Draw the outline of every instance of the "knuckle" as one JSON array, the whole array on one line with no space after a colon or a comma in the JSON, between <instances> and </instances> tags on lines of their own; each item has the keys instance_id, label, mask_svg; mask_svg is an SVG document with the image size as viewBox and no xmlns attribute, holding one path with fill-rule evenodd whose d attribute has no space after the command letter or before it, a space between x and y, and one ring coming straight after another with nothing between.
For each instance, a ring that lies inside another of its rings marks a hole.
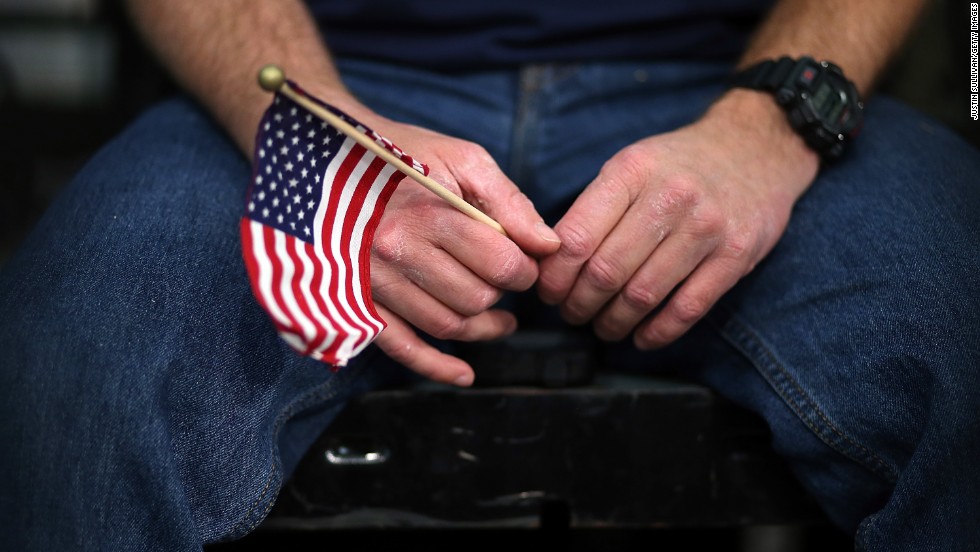
<instances>
[{"instance_id":1,"label":"knuckle","mask_svg":"<svg viewBox=\"0 0 980 552\"><path fill-rule=\"evenodd\" d=\"M464 175L477 176L483 176L489 171L496 167L496 163L486 149L480 145L473 142L460 140L456 143L455 147L454 156L455 160L452 164L452 171L457 178ZM481 187L485 178L472 178L471 186Z\"/></svg>"},{"instance_id":2,"label":"knuckle","mask_svg":"<svg viewBox=\"0 0 980 552\"><path fill-rule=\"evenodd\" d=\"M719 205L705 203L698 207L692 221L694 234L702 236L716 236L723 232L727 224L725 213Z\"/></svg>"},{"instance_id":3,"label":"knuckle","mask_svg":"<svg viewBox=\"0 0 980 552\"><path fill-rule=\"evenodd\" d=\"M429 197L421 198L412 205L410 215L410 220L414 228L421 234L434 228L444 232L454 230L458 223L453 216L455 211L447 208L446 204L433 195Z\"/></svg>"},{"instance_id":4,"label":"knuckle","mask_svg":"<svg viewBox=\"0 0 980 552\"><path fill-rule=\"evenodd\" d=\"M454 179L465 188L465 193L482 201L499 201L499 184L503 175L492 156L485 148L478 144L466 141L459 141L454 152L453 160L450 164L450 172L454 175Z\"/></svg>"},{"instance_id":5,"label":"knuckle","mask_svg":"<svg viewBox=\"0 0 980 552\"><path fill-rule=\"evenodd\" d=\"M387 343L383 350L392 360L407 366L411 366L416 362L418 354L417 348L408 340L403 340L396 343Z\"/></svg>"},{"instance_id":6,"label":"knuckle","mask_svg":"<svg viewBox=\"0 0 980 552\"><path fill-rule=\"evenodd\" d=\"M464 318L454 313L450 313L441 317L434 321L430 332L432 336L439 339L448 340L453 339L461 335L466 326Z\"/></svg>"},{"instance_id":7,"label":"knuckle","mask_svg":"<svg viewBox=\"0 0 980 552\"><path fill-rule=\"evenodd\" d=\"M592 313L582 304L575 300L569 300L562 305L561 310L563 317L568 321L575 324L581 323L591 318Z\"/></svg>"},{"instance_id":8,"label":"knuckle","mask_svg":"<svg viewBox=\"0 0 980 552\"><path fill-rule=\"evenodd\" d=\"M529 211L534 213L534 208L533 203L527 195L518 188L510 186L508 186L508 192L505 200L505 204L508 205L511 212L505 214L515 214L522 215Z\"/></svg>"},{"instance_id":9,"label":"knuckle","mask_svg":"<svg viewBox=\"0 0 980 552\"><path fill-rule=\"evenodd\" d=\"M431 178L451 192L457 195L461 195L462 192L460 184L454 173L452 168L441 167L432 169L429 175Z\"/></svg>"},{"instance_id":10,"label":"knuckle","mask_svg":"<svg viewBox=\"0 0 980 552\"><path fill-rule=\"evenodd\" d=\"M624 303L630 308L636 311L643 312L649 312L660 303L660 297L656 294L647 286L640 284L631 284L624 288L621 296Z\"/></svg>"},{"instance_id":11,"label":"knuckle","mask_svg":"<svg viewBox=\"0 0 980 552\"><path fill-rule=\"evenodd\" d=\"M673 215L690 212L703 202L703 193L698 182L691 178L685 177L674 177L667 187L663 188L657 195L657 202L658 210L664 215Z\"/></svg>"},{"instance_id":12,"label":"knuckle","mask_svg":"<svg viewBox=\"0 0 980 552\"><path fill-rule=\"evenodd\" d=\"M735 259L742 259L746 257L752 248L752 242L748 236L743 234L735 234L727 237L723 244L723 248L727 257Z\"/></svg>"},{"instance_id":13,"label":"knuckle","mask_svg":"<svg viewBox=\"0 0 980 552\"><path fill-rule=\"evenodd\" d=\"M593 329L597 336L601 339L613 341L620 338L620 329L618 325L607 319L607 317L598 317L593 322Z\"/></svg>"},{"instance_id":14,"label":"knuckle","mask_svg":"<svg viewBox=\"0 0 980 552\"><path fill-rule=\"evenodd\" d=\"M672 302L671 312L673 316L677 321L686 326L692 325L703 317L707 312L711 303L707 297L687 294L680 294Z\"/></svg>"},{"instance_id":15,"label":"knuckle","mask_svg":"<svg viewBox=\"0 0 980 552\"><path fill-rule=\"evenodd\" d=\"M385 277L379 277L379 270L372 270L371 285L371 289L372 295L375 301L381 301L397 293L395 280Z\"/></svg>"},{"instance_id":16,"label":"knuckle","mask_svg":"<svg viewBox=\"0 0 980 552\"><path fill-rule=\"evenodd\" d=\"M389 229L388 231L382 232L378 232L373 241L372 248L373 253L379 260L389 263L399 263L408 251L406 236L403 231L398 229Z\"/></svg>"},{"instance_id":17,"label":"knuckle","mask_svg":"<svg viewBox=\"0 0 980 552\"><path fill-rule=\"evenodd\" d=\"M470 163L484 164L482 163L492 162L492 158L484 147L474 142L464 140L459 142L458 146L460 155Z\"/></svg>"},{"instance_id":18,"label":"knuckle","mask_svg":"<svg viewBox=\"0 0 980 552\"><path fill-rule=\"evenodd\" d=\"M549 304L556 304L565 298L570 283L561 275L548 269L544 264L537 282L537 288L542 299Z\"/></svg>"},{"instance_id":19,"label":"knuckle","mask_svg":"<svg viewBox=\"0 0 980 552\"><path fill-rule=\"evenodd\" d=\"M656 321L636 333L636 343L643 348L648 348L652 346L658 346L670 341L669 337L666 335L660 325Z\"/></svg>"},{"instance_id":20,"label":"knuckle","mask_svg":"<svg viewBox=\"0 0 980 552\"><path fill-rule=\"evenodd\" d=\"M622 149L610 162L615 164L615 171L624 178L630 181L644 181L648 175L651 164L651 154L645 149L633 144ZM611 166L607 163L604 169Z\"/></svg>"},{"instance_id":21,"label":"knuckle","mask_svg":"<svg viewBox=\"0 0 980 552\"><path fill-rule=\"evenodd\" d=\"M607 258L596 255L591 258L584 267L584 275L587 280L592 286L601 291L608 292L614 292L619 290L627 279L628 275L623 268L616 263Z\"/></svg>"},{"instance_id":22,"label":"knuckle","mask_svg":"<svg viewBox=\"0 0 980 552\"><path fill-rule=\"evenodd\" d=\"M463 306L464 311L460 313L469 316L475 316L485 311L495 304L503 294L494 288L488 287L475 291L469 295L468 299Z\"/></svg>"},{"instance_id":23,"label":"knuckle","mask_svg":"<svg viewBox=\"0 0 980 552\"><path fill-rule=\"evenodd\" d=\"M426 235L426 239L442 243L457 238L464 230L468 221L468 217L455 209L451 208L448 204L441 201L435 204L426 204L418 210L418 220L421 227L420 231Z\"/></svg>"},{"instance_id":24,"label":"knuckle","mask_svg":"<svg viewBox=\"0 0 980 552\"><path fill-rule=\"evenodd\" d=\"M495 256L495 267L490 277L490 283L497 287L508 289L516 289L528 287L533 283L534 275L528 275L525 264L525 258L524 254L515 248L507 248L507 250L499 253Z\"/></svg>"},{"instance_id":25,"label":"knuckle","mask_svg":"<svg viewBox=\"0 0 980 552\"><path fill-rule=\"evenodd\" d=\"M569 258L577 260L583 260L591 256L597 245L596 241L583 226L575 224L565 224L560 226L556 230L562 242L559 253Z\"/></svg>"}]
</instances>

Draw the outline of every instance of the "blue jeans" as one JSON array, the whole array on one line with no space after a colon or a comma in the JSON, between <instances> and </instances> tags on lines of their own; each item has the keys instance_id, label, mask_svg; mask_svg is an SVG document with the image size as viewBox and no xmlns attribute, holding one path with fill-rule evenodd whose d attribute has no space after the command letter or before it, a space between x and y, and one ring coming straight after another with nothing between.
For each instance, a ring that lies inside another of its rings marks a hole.
<instances>
[{"instance_id":1,"label":"blue jeans","mask_svg":"<svg viewBox=\"0 0 980 552\"><path fill-rule=\"evenodd\" d=\"M290 352L252 296L241 259L238 224L250 171L248 162L197 106L180 98L155 107L96 155L53 205L0 275L0 514L0 538L10 550L119 549L200 550L201 544L243 536L265 518L281 485L307 448L353 394L404 380L407 374L372 347L339 373ZM773 445L834 521L865 550L965 550L980 542L980 226L980 153L936 123L887 98L871 100L864 131L844 163L825 169L796 207L787 232L774 251L686 336L660 353L640 353L623 344L608 351L614 365L647 372L671 365L766 418L773 431ZM340 65L350 87L369 105L388 116L479 142L491 153L553 224L610 155L638 139L693 121L719 93L728 66L692 63L618 63L530 67L523 70L443 75L346 59Z\"/></svg>"}]
</instances>

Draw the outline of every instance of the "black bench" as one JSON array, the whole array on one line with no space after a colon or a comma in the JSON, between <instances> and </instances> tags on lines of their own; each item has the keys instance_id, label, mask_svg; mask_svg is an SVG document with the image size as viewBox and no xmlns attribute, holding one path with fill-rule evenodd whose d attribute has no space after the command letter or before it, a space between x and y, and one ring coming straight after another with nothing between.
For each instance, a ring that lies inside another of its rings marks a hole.
<instances>
[{"instance_id":1,"label":"black bench","mask_svg":"<svg viewBox=\"0 0 980 552\"><path fill-rule=\"evenodd\" d=\"M852 543L831 525L769 446L770 434L762 420L703 386L673 379L608 374L584 375L575 370L582 359L560 355L538 372L538 385L504 385L463 389L427 383L401 389L375 391L353 400L305 456L264 523L236 546L280 544L289 538L292 545L336 542L337 536L356 536L354 543L406 544L406 539L459 539L463 545L515 535L514 542L528 543L543 530L554 537L555 529L580 546L598 529L606 545L614 534L648 544L667 535L690 544L694 535L709 539L715 550L849 550ZM771 526L777 529L745 546L745 538ZM509 374L528 374L516 357Z\"/></svg>"}]
</instances>

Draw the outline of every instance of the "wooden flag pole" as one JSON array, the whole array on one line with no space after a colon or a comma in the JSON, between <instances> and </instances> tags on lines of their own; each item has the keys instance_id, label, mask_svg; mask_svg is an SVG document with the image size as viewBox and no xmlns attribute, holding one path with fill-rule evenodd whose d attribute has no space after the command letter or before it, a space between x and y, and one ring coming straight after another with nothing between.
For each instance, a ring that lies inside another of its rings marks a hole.
<instances>
[{"instance_id":1,"label":"wooden flag pole","mask_svg":"<svg viewBox=\"0 0 980 552\"><path fill-rule=\"evenodd\" d=\"M487 225L507 237L506 231L499 223L434 180L411 167L385 148L330 111L325 109L307 97L294 91L289 85L282 70L276 65L267 65L260 70L258 80L263 89L272 92L279 91L314 114L356 141L364 147L394 166L400 171L431 191L460 211L474 219Z\"/></svg>"}]
</instances>

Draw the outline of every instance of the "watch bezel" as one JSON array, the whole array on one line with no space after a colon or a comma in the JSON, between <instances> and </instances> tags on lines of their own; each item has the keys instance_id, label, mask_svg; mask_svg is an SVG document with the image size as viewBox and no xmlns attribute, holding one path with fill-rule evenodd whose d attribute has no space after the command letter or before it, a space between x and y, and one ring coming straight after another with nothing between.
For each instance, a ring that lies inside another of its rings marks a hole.
<instances>
[{"instance_id":1,"label":"watch bezel","mask_svg":"<svg viewBox=\"0 0 980 552\"><path fill-rule=\"evenodd\" d=\"M776 100L786 109L791 126L801 134L808 145L830 159L838 159L842 154L846 145L859 131L862 118L863 106L855 86L843 74L842 70L836 65L827 61L818 62L810 58L805 57L800 59L783 83L775 92ZM816 94L823 86L829 86L840 95L842 114L832 119L827 119L814 103Z\"/></svg>"}]
</instances>

